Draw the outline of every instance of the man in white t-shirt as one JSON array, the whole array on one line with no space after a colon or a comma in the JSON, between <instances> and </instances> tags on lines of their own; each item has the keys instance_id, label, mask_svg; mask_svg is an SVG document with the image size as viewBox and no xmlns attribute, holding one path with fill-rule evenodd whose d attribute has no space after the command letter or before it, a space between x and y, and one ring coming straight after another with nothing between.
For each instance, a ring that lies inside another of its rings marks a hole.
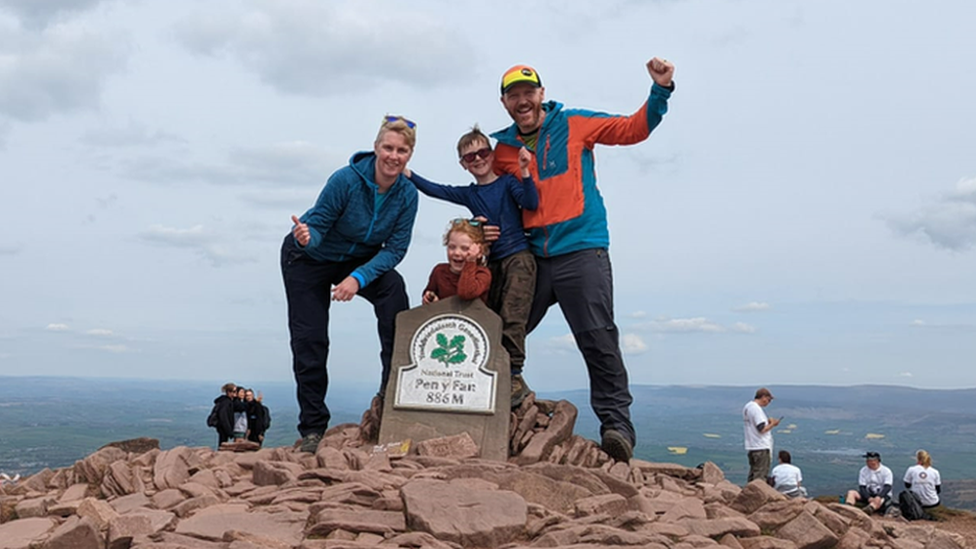
<instances>
[{"instance_id":1,"label":"man in white t-shirt","mask_svg":"<svg viewBox=\"0 0 976 549\"><path fill-rule=\"evenodd\" d=\"M807 497L807 491L802 485L802 474L800 469L791 463L791 454L785 450L778 451L779 464L770 471L770 479L771 483L776 490L785 495L792 498L799 497Z\"/></svg>"},{"instance_id":2,"label":"man in white t-shirt","mask_svg":"<svg viewBox=\"0 0 976 549\"><path fill-rule=\"evenodd\" d=\"M756 391L754 400L748 402L743 408L744 434L745 448L747 452L750 469L747 483L757 479L765 480L769 473L771 462L771 453L773 444L771 430L780 424L781 418L769 420L763 410L774 398L767 388L761 388Z\"/></svg>"},{"instance_id":3,"label":"man in white t-shirt","mask_svg":"<svg viewBox=\"0 0 976 549\"><path fill-rule=\"evenodd\" d=\"M859 474L859 489L849 491L844 502L850 505L854 505L858 503L864 504L864 511L870 513L885 509L890 504L891 492L893 481L893 473L889 468L881 464L880 454L876 452L868 452L863 456L866 460L866 465L862 467Z\"/></svg>"}]
</instances>

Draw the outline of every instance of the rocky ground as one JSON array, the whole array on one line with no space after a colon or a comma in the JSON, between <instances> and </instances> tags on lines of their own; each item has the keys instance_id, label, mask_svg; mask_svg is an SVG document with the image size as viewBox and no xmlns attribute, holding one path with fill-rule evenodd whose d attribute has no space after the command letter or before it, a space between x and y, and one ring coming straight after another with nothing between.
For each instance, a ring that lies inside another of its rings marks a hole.
<instances>
[{"instance_id":1,"label":"rocky ground","mask_svg":"<svg viewBox=\"0 0 976 549\"><path fill-rule=\"evenodd\" d=\"M512 416L512 457L507 463L479 460L471 437L460 436L401 447L377 448L363 441L363 433L373 433L376 418L365 413L363 425L347 424L330 429L315 454L300 453L293 448L268 448L245 452L248 446L228 447L227 451L182 447L162 451L150 440L133 441L105 447L69 468L48 470L0 487L0 549L288 549L516 547L578 547L635 546L660 549L687 549L712 546L754 549L858 548L929 549L976 547L976 521L967 513L947 513L945 523L917 522L869 516L850 506L806 500L788 500L758 480L742 488L727 481L719 468L709 462L698 468L642 461L613 462L592 442L572 434L577 410L570 403L529 400Z\"/></svg>"}]
</instances>

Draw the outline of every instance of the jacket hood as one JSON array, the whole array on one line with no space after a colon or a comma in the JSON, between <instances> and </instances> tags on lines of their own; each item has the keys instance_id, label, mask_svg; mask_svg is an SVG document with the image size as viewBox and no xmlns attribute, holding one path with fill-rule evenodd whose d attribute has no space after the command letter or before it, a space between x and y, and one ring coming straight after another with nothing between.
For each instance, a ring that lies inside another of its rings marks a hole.
<instances>
[{"instance_id":1,"label":"jacket hood","mask_svg":"<svg viewBox=\"0 0 976 549\"><path fill-rule=\"evenodd\" d=\"M361 151L353 154L349 161L350 166L363 180L371 185L375 186L376 184L374 180L376 155L373 151Z\"/></svg>"}]
</instances>

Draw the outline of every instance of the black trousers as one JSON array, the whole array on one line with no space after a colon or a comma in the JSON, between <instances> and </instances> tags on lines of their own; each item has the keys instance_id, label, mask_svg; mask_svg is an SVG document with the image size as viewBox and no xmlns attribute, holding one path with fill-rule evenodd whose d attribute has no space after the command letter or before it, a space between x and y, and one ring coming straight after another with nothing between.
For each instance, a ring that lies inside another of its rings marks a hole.
<instances>
[{"instance_id":1,"label":"black trousers","mask_svg":"<svg viewBox=\"0 0 976 549\"><path fill-rule=\"evenodd\" d=\"M550 307L558 302L586 364L590 385L590 405L601 423L601 435L608 429L618 430L636 446L636 433L631 420L630 409L633 400L629 388L628 374L623 361L619 343L619 334L614 320L612 270L607 249L598 248L583 250L549 258L537 257L537 281L534 299L527 327L529 333L539 324Z\"/></svg>"},{"instance_id":2,"label":"black trousers","mask_svg":"<svg viewBox=\"0 0 976 549\"><path fill-rule=\"evenodd\" d=\"M281 266L288 307L288 319L297 397L300 410L298 429L302 436L314 433L323 434L327 428L331 415L325 401L328 385L327 359L330 345L328 330L332 286L338 284L370 258L364 258L341 262L323 262L312 259L299 249L292 235L288 234L283 242L281 252ZM395 270L390 270L360 290L358 294L373 304L380 342L380 361L382 365L380 391L384 394L391 367L395 330L395 318L398 313L410 307L403 279Z\"/></svg>"}]
</instances>

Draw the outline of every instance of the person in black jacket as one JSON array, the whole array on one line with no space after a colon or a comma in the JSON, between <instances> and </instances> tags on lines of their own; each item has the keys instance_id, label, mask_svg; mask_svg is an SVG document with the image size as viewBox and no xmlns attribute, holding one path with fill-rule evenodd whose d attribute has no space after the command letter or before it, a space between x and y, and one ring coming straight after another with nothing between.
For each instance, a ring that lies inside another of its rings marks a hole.
<instances>
[{"instance_id":1,"label":"person in black jacket","mask_svg":"<svg viewBox=\"0 0 976 549\"><path fill-rule=\"evenodd\" d=\"M252 389L247 389L245 393L245 401L247 406L248 424L247 439L251 441L259 444L263 443L266 427L269 423L269 412L261 401L262 399L260 395L256 398Z\"/></svg>"},{"instance_id":2,"label":"person in black jacket","mask_svg":"<svg viewBox=\"0 0 976 549\"><path fill-rule=\"evenodd\" d=\"M208 419L208 425L216 429L218 436L218 449L221 444L232 439L234 432L234 398L237 392L237 386L233 383L227 383L221 387L224 394L214 399L214 406Z\"/></svg>"}]
</instances>

